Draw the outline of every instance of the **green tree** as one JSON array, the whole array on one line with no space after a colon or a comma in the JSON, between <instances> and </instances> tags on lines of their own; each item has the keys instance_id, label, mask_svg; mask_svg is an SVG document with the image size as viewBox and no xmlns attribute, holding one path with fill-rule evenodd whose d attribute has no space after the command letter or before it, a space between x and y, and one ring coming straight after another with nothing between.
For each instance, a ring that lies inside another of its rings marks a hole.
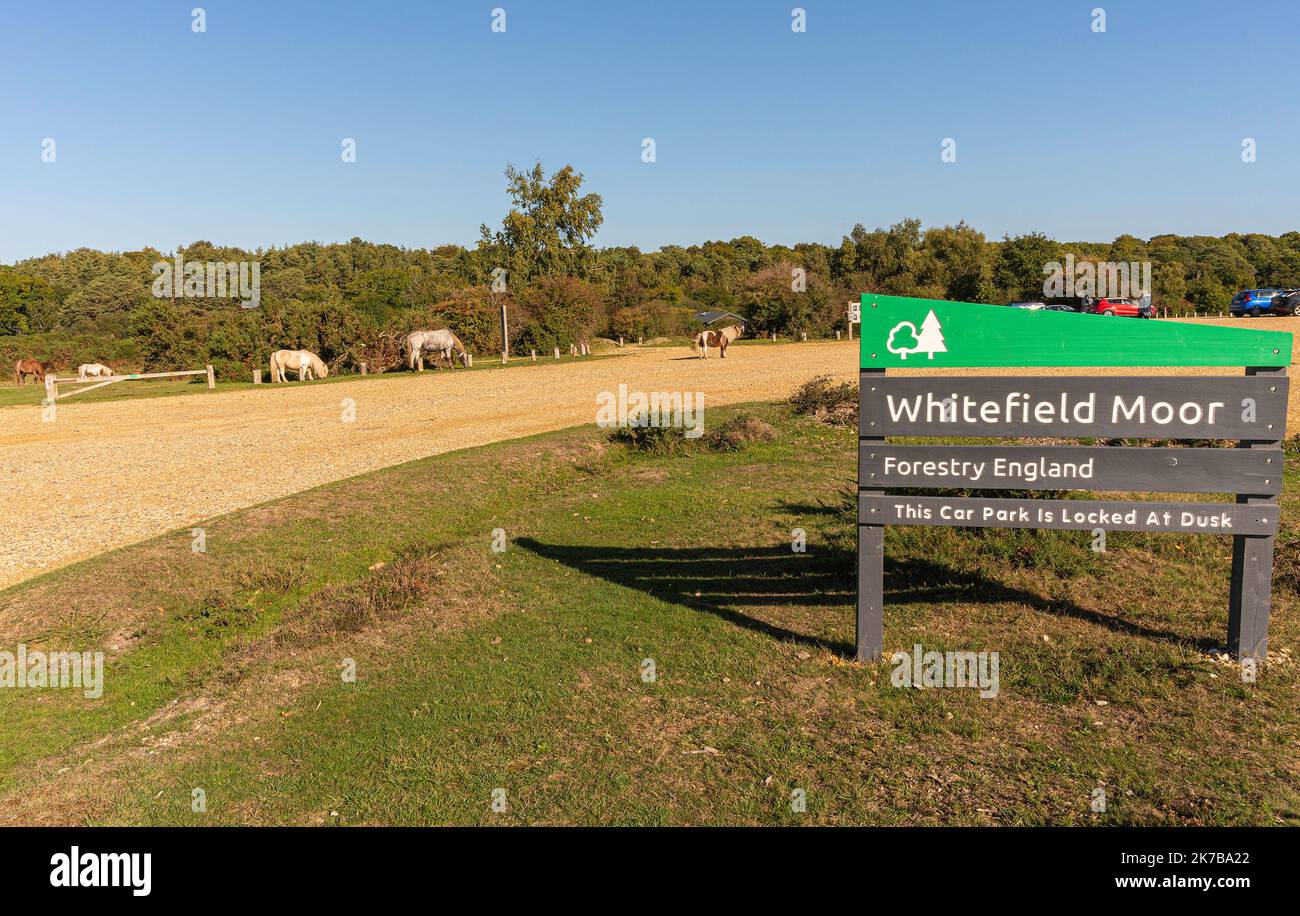
<instances>
[{"instance_id":1,"label":"green tree","mask_svg":"<svg viewBox=\"0 0 1300 916\"><path fill-rule=\"evenodd\" d=\"M0 336L47 330L55 323L59 306L57 292L44 279L7 270L0 270Z\"/></svg>"},{"instance_id":2,"label":"green tree","mask_svg":"<svg viewBox=\"0 0 1300 916\"><path fill-rule=\"evenodd\" d=\"M588 339L594 329L606 323L603 301L599 290L594 284L572 277L548 277L529 287L520 296L524 329L520 336L520 345L546 351L556 346L566 351L569 344Z\"/></svg>"},{"instance_id":3,"label":"green tree","mask_svg":"<svg viewBox=\"0 0 1300 916\"><path fill-rule=\"evenodd\" d=\"M992 280L1003 295L1012 300L1037 300L1043 297L1043 287L1046 277L1045 268L1049 263L1060 260L1059 255L1060 245L1039 232L1005 238L999 246L994 262Z\"/></svg>"},{"instance_id":4,"label":"green tree","mask_svg":"<svg viewBox=\"0 0 1300 916\"><path fill-rule=\"evenodd\" d=\"M485 224L481 226L480 250L490 253L509 273L507 282L510 287L521 287L538 278L560 276L585 277L595 263L589 243L603 221L601 196L593 193L580 195L583 175L567 164L546 179L542 164L538 161L530 170L522 171L509 164L506 169L507 186L513 205L503 221L502 229L493 235Z\"/></svg>"}]
</instances>

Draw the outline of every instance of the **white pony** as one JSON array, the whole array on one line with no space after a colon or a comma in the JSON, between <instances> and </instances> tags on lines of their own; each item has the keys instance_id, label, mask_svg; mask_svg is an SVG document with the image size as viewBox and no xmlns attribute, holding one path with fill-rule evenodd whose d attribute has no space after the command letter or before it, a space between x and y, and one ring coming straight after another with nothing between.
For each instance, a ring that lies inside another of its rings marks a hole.
<instances>
[{"instance_id":1,"label":"white pony","mask_svg":"<svg viewBox=\"0 0 1300 916\"><path fill-rule=\"evenodd\" d=\"M424 365L424 354L429 353L438 353L453 368L452 356L453 352L467 368L470 364L470 359L466 348L457 336L448 329L440 329L431 331L416 331L408 334L405 343L405 351L408 361L408 369L423 371Z\"/></svg>"},{"instance_id":2,"label":"white pony","mask_svg":"<svg viewBox=\"0 0 1300 916\"><path fill-rule=\"evenodd\" d=\"M82 364L77 367L78 379L83 381L89 378L93 378L110 377L114 374L112 369L105 365L97 363Z\"/></svg>"},{"instance_id":3,"label":"white pony","mask_svg":"<svg viewBox=\"0 0 1300 916\"><path fill-rule=\"evenodd\" d=\"M297 371L299 381L318 378L323 379L328 376L328 367L316 354L305 350L277 350L270 356L270 375L272 383L286 381L286 371Z\"/></svg>"}]
</instances>

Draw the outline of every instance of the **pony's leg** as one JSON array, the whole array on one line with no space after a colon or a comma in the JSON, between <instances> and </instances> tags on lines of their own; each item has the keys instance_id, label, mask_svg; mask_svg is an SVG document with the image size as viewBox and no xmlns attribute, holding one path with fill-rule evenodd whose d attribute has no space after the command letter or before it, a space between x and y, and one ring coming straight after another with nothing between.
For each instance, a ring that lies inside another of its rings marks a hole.
<instances>
[{"instance_id":1,"label":"pony's leg","mask_svg":"<svg viewBox=\"0 0 1300 916\"><path fill-rule=\"evenodd\" d=\"M720 358L725 359L727 354L728 342L725 337L719 343Z\"/></svg>"}]
</instances>

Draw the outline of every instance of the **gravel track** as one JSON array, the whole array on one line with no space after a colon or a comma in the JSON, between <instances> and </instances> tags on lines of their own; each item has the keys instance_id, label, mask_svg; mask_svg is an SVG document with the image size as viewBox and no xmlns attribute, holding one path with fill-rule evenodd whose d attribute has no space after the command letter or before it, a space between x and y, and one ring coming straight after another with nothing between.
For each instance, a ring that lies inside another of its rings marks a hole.
<instances>
[{"instance_id":1,"label":"gravel track","mask_svg":"<svg viewBox=\"0 0 1300 916\"><path fill-rule=\"evenodd\" d=\"M292 384L235 391L86 403L60 402L56 421L43 424L38 407L0 408L0 471L5 482L5 498L0 506L0 588L63 565L218 515L357 474L436 454L596 421L596 395L625 383L632 390L703 391L708 406L785 397L802 381L824 372L849 381L855 377L856 344L827 342L734 347L726 359L692 360L686 348L632 349L607 359L573 360L486 372L428 371L329 384ZM355 400L356 422L341 422L344 398Z\"/></svg>"}]
</instances>

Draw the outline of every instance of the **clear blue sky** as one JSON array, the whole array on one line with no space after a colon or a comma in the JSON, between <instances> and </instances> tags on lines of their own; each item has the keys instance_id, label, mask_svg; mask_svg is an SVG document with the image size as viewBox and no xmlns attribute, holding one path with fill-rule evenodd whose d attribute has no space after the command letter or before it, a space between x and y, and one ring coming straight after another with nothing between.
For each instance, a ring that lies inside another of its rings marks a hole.
<instances>
[{"instance_id":1,"label":"clear blue sky","mask_svg":"<svg viewBox=\"0 0 1300 916\"><path fill-rule=\"evenodd\" d=\"M186 0L182 2L6 3L0 35L0 262L84 245L114 250L205 240L248 247L361 238L418 247L474 242L480 222L497 225L507 206L501 172L506 162L575 165L606 201L598 245L691 243L751 233L768 242L837 241L858 221L871 228L914 215L928 225L966 220L992 237L1038 229L1064 240L1108 240L1118 234L1280 232L1296 229L1300 201L1300 78L1293 46L1300 21L1296 0L1119 0L980 2L970 0L657 2L244 2ZM190 10L201 4L207 12L207 33L192 33ZM357 139L358 162L339 161L343 137ZM807 10L807 33L791 32L791 8ZM658 162L641 162L641 138L655 138ZM496 5L508 11L504 35L488 28ZM957 140L957 163L940 163L940 143ZM1244 137L1258 141L1258 162L1240 161ZM1089 27L1094 6L1107 9L1105 34ZM45 136L57 141L57 163L39 159Z\"/></svg>"}]
</instances>

